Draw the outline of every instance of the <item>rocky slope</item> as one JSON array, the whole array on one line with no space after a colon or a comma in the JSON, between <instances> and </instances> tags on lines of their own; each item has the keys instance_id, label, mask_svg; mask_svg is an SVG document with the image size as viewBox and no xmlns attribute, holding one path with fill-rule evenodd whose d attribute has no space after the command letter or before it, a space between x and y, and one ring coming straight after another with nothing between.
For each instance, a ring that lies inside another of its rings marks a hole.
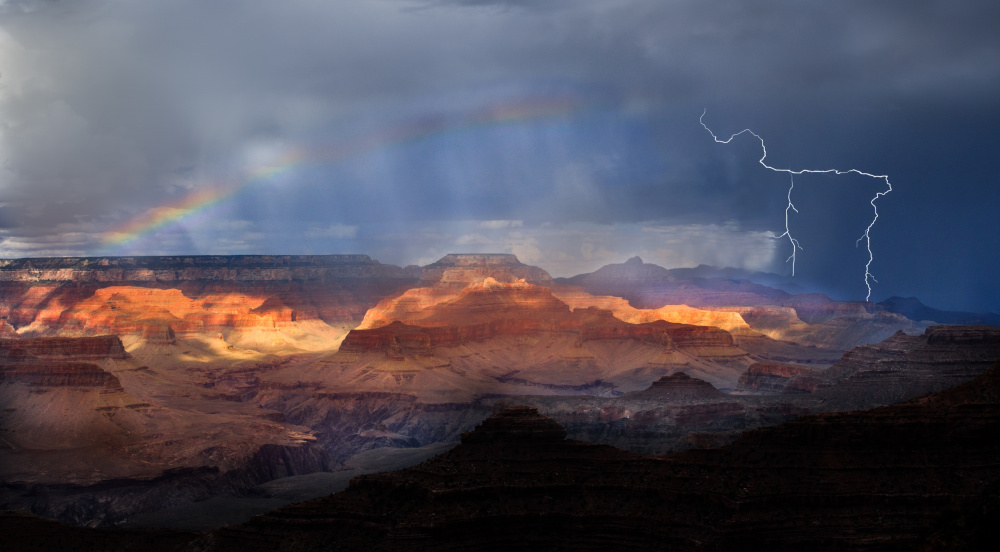
<instances>
[{"instance_id":1,"label":"rocky slope","mask_svg":"<svg viewBox=\"0 0 1000 552\"><path fill-rule=\"evenodd\" d=\"M131 359L116 336L82 338L0 339L0 507L27 510L55 519L89 525L113 525L138 512L156 510L185 499L204 499L215 494L238 493L268 479L333 468L334 463L306 428L273 421L276 412L238 403L208 404L188 396L170 397L163 376Z\"/></svg>"},{"instance_id":2,"label":"rocky slope","mask_svg":"<svg viewBox=\"0 0 1000 552\"><path fill-rule=\"evenodd\" d=\"M383 265L365 255L249 255L203 256L169 256L25 258L0 260L0 281L41 282L69 281L84 282L128 282L149 281L164 282L213 280L224 281L312 280L359 278L371 280L420 277L417 267L403 269L393 265Z\"/></svg>"},{"instance_id":3,"label":"rocky slope","mask_svg":"<svg viewBox=\"0 0 1000 552\"><path fill-rule=\"evenodd\" d=\"M764 363L756 363L750 366L745 373L741 375L738 384L738 389L742 391L763 392L779 392L783 390L791 378L803 375L816 375L821 372L815 369L795 364L766 362Z\"/></svg>"},{"instance_id":4,"label":"rocky slope","mask_svg":"<svg viewBox=\"0 0 1000 552\"><path fill-rule=\"evenodd\" d=\"M3 363L2 378L4 503L79 523L113 524L136 512L220 493L236 493L262 478L328 468L374 448L415 447L455 439L485 417L500 397L525 393L613 395L646 387L653 380L680 367L725 387L753 360L721 329L664 322L662 314L633 325L597 308L572 309L552 294L549 274L507 255L450 255L423 269L383 266L363 256L34 259L0 262L0 302L5 358L31 358L31 362ZM372 327L355 331L340 352L330 354L367 313Z\"/></svg>"},{"instance_id":5,"label":"rocky slope","mask_svg":"<svg viewBox=\"0 0 1000 552\"><path fill-rule=\"evenodd\" d=\"M1000 482L1000 446L994 437L1000 428L1000 368L1000 364L975 380L943 393L868 411L807 416L781 426L755 431L722 449L690 451L665 457L650 457L566 439L563 427L528 407L508 408L464 436L459 446L414 468L356 478L345 492L276 510L242 525L218 530L208 535L161 531L152 544L175 550L239 551L529 549L564 550L898 550L941 541L937 529L949 511L964 511L983 502L982 493ZM151 531L99 531L61 526L14 514L0 516L4 544L12 551L73 544L82 549L123 550L154 540Z\"/></svg>"},{"instance_id":6,"label":"rocky slope","mask_svg":"<svg viewBox=\"0 0 1000 552\"><path fill-rule=\"evenodd\" d=\"M658 309L665 305L685 305L696 308L739 313L751 329L773 338L843 350L859 345L878 342L900 330L913 333L923 330L930 322L918 323L873 303L834 301L821 294L793 294L743 279L731 279L724 277L701 277L699 272L671 270L645 263L637 256L624 263L608 265L594 272L573 277L556 279L556 284L578 286L589 294L621 297L638 309Z\"/></svg>"},{"instance_id":7,"label":"rocky slope","mask_svg":"<svg viewBox=\"0 0 1000 552\"><path fill-rule=\"evenodd\" d=\"M611 311L615 317L625 322L636 324L660 320L700 326L709 326L725 330L733 334L742 335L746 334L753 335L758 333L751 329L740 313L715 310L696 309L685 305L665 305L656 309L635 309L624 298L612 296L596 296L586 292L579 286L556 285L552 291L554 296L572 308L587 308L594 307Z\"/></svg>"},{"instance_id":8,"label":"rocky slope","mask_svg":"<svg viewBox=\"0 0 1000 552\"><path fill-rule=\"evenodd\" d=\"M925 320L932 321L938 324L965 325L985 325L1000 326L1000 315L993 313L979 313L944 311L926 306L914 297L903 298L894 296L879 302L879 306L888 311L903 315L912 320L919 321Z\"/></svg>"},{"instance_id":9,"label":"rocky slope","mask_svg":"<svg viewBox=\"0 0 1000 552\"><path fill-rule=\"evenodd\" d=\"M973 382L940 395L870 411L810 416L773 428L755 431L723 449L699 450L658 458L630 454L613 448L567 440L561 426L528 408L510 408L484 423L454 450L412 469L355 479L347 492L281 509L239 526L214 532L209 545L216 550L397 550L509 549L606 550L662 549L681 550L886 550L917 545L947 510L975 502L985 486L1000 480L1000 446L994 437L1000 428L1000 370L999 366Z\"/></svg>"},{"instance_id":10,"label":"rocky slope","mask_svg":"<svg viewBox=\"0 0 1000 552\"><path fill-rule=\"evenodd\" d=\"M683 304L695 307L728 305L739 306L774 305L793 297L785 292L746 281L734 281L721 278L684 278L675 276L671 271L653 264L644 263L640 257L632 257L624 263L607 265L591 273L555 280L560 284L580 286L588 292L597 295L609 295L621 297L637 308L657 308L663 305L678 305Z\"/></svg>"},{"instance_id":11,"label":"rocky slope","mask_svg":"<svg viewBox=\"0 0 1000 552\"><path fill-rule=\"evenodd\" d=\"M665 454L688 449L694 446L717 446L733 440L744 430L762 425L772 425L808 411L804 406L772 405L761 408L758 404L723 393L705 381L678 372L653 382L647 389L628 393L618 397L528 396L512 397L498 401L496 408L514 405L528 405L557 420L573 439L594 443L608 444L629 451L648 454Z\"/></svg>"},{"instance_id":12,"label":"rocky slope","mask_svg":"<svg viewBox=\"0 0 1000 552\"><path fill-rule=\"evenodd\" d=\"M432 264L421 267L420 280L445 285L454 283L463 286L471 282L491 277L502 282L509 282L521 279L536 285L549 286L553 283L551 276L541 268L523 264L513 254L448 254Z\"/></svg>"},{"instance_id":13,"label":"rocky slope","mask_svg":"<svg viewBox=\"0 0 1000 552\"><path fill-rule=\"evenodd\" d=\"M858 347L847 352L842 359L829 369L817 374L802 374L789 379L784 388L785 393L809 393L822 400L833 410L850 410L897 402L923 394L941 391L970 380L987 369L1000 355L1000 327L984 326L931 326L921 335L910 336L900 332L878 344Z\"/></svg>"},{"instance_id":14,"label":"rocky slope","mask_svg":"<svg viewBox=\"0 0 1000 552\"><path fill-rule=\"evenodd\" d=\"M419 281L420 269L383 265L363 255L334 255L326 256L229 256L62 258L0 260L0 318L24 336L74 336L112 334L121 336L130 350L141 355L143 345L162 346L213 339L223 345L216 354L222 356L228 347L261 351L333 350L348 330L358 324L367 310L385 296Z\"/></svg>"},{"instance_id":15,"label":"rocky slope","mask_svg":"<svg viewBox=\"0 0 1000 552\"><path fill-rule=\"evenodd\" d=\"M988 369L1000 358L1000 328L969 326L935 326L918 336L898 335L877 345L857 347L825 371L794 364L766 362L752 364L741 376L734 394L724 394L708 383L679 371L662 378L647 389L614 397L544 396L522 396L503 399L498 404L523 404L535 407L564 426L572 438L611 445L635 452L663 454L701 446L717 446L733 440L747 430L777 424L808 413L852 410L886 405L946 389L973 379Z\"/></svg>"},{"instance_id":16,"label":"rocky slope","mask_svg":"<svg viewBox=\"0 0 1000 552\"><path fill-rule=\"evenodd\" d=\"M713 326L682 324L660 320L646 323L629 323L616 318L612 312L592 307L570 310L569 306L555 297L549 288L529 284L521 280L506 284L489 277L481 282L471 283L446 299L433 302L419 302L412 299L428 288L411 289L396 299L385 300L369 312L363 324L348 335L341 349L346 352L363 352L371 350L385 350L389 347L407 348L419 353L430 353L433 348L441 346L456 346L472 341L482 341L496 337L515 335L536 335L543 332L576 332L581 341L600 339L626 339L648 341L665 346L690 347L733 347L733 339L729 333Z\"/></svg>"},{"instance_id":17,"label":"rocky slope","mask_svg":"<svg viewBox=\"0 0 1000 552\"><path fill-rule=\"evenodd\" d=\"M656 318L651 322L631 323L618 319L612 311L589 306L571 309L546 286L532 284L514 273L499 273L504 281L475 272L452 272L447 283L435 282L389 296L368 312L363 323L348 334L337 353L260 375L255 401L268 409L281 411L290 422L314 428L322 444L339 460L378 446L419 446L457 438L488 414L494 402L510 395L595 395L609 397L643 389L661 376L681 370L725 388L732 388L745 368L762 357L752 356L735 346L732 335L719 328L669 322ZM587 305L579 292L574 300ZM733 321L738 315L720 312Z\"/></svg>"},{"instance_id":18,"label":"rocky slope","mask_svg":"<svg viewBox=\"0 0 1000 552\"><path fill-rule=\"evenodd\" d=\"M635 324L618 319L612 311L591 306L571 308L554 294L551 288L517 279L505 282L489 277L459 285L455 282L412 288L385 299L367 313L363 323L347 335L338 353L314 365L265 375L261 385L288 388L300 382L315 382L316 387L341 392L363 389L372 391L406 393L437 402L466 402L482 396L525 392L526 385L534 392L567 394L593 392L604 394L641 389L660 376L681 366L724 387L734 387L740 373L756 359L737 347L730 332L717 328L657 320ZM578 294L578 304L586 304Z\"/></svg>"},{"instance_id":19,"label":"rocky slope","mask_svg":"<svg viewBox=\"0 0 1000 552\"><path fill-rule=\"evenodd\" d=\"M522 397L562 422L573 436L649 452L662 452L731 441L739 431L836 406L875 405L909 396L922 387L906 384L906 369L875 367L877 359L919 350L937 355L920 376L940 387L974 375L982 363L963 370L956 365L973 357L948 357L949 346L991 351L974 340L935 333L936 344L891 345L856 354L854 368L784 377L780 370L757 374L743 389L760 397L734 397L715 390L733 391L753 363L794 363L822 370L839 358L838 350L774 340L769 335L792 336L804 343L842 343L894 327L894 318L855 304L832 304L821 297L788 296L738 283L700 282L696 285L637 259L613 269L608 281L662 291L664 282L731 299L736 292L791 301L788 305L689 307L676 302L637 308L618 296L594 295L584 287L555 284L544 270L522 264L513 255L450 255L426 267L393 267L357 256L147 257L0 261L0 471L4 484L0 503L90 525L118 523L133 513L222 493L238 493L267 478L336 467L378 449L414 448L457 439L489 414L497 402ZM839 325L858 322L857 336ZM681 386L680 371L693 378Z\"/></svg>"},{"instance_id":20,"label":"rocky slope","mask_svg":"<svg viewBox=\"0 0 1000 552\"><path fill-rule=\"evenodd\" d=\"M682 368L722 387L734 387L740 373L756 359L735 346L732 336L722 329L663 321L631 323L620 320L611 311L592 307L571 309L548 288L510 277L506 283L490 277L459 285L454 281L412 289L385 299L369 312L362 326L349 332L338 353L312 362L261 375L255 400L264 407L283 412L288 420L317 429L320 441L340 459L375 446L416 446L459 437L487 414L493 403L505 396L529 394L613 396L647 387L654 379Z\"/></svg>"}]
</instances>

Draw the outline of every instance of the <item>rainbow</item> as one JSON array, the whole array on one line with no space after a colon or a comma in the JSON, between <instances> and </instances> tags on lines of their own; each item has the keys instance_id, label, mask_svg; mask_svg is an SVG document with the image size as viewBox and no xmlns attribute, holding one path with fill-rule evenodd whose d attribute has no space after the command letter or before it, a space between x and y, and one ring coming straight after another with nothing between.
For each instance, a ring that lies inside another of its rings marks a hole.
<instances>
[{"instance_id":1,"label":"rainbow","mask_svg":"<svg viewBox=\"0 0 1000 552\"><path fill-rule=\"evenodd\" d=\"M454 116L440 116L417 119L398 126L381 129L347 142L324 148L288 150L279 160L269 164L251 167L238 179L230 183L206 183L174 202L152 208L102 235L100 243L105 248L122 247L171 225L176 224L218 206L254 184L269 181L282 174L305 165L334 162L365 154L375 150L466 130L565 116L579 109L583 102L575 98L535 98L489 106Z\"/></svg>"}]
</instances>

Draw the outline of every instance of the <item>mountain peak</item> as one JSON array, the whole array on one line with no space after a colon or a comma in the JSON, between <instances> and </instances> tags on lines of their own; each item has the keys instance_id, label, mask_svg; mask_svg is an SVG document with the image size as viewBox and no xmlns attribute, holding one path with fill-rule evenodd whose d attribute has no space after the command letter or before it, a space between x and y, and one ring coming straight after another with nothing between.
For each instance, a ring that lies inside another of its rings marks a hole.
<instances>
[{"instance_id":1,"label":"mountain peak","mask_svg":"<svg viewBox=\"0 0 1000 552\"><path fill-rule=\"evenodd\" d=\"M444 284L465 284L481 282L489 276L499 282L506 283L515 282L523 279L529 283L548 287L552 285L552 278L544 269L521 263L515 255L503 253L487 253L467 254L447 254L434 263L421 267L421 280L428 282L438 282Z\"/></svg>"},{"instance_id":2,"label":"mountain peak","mask_svg":"<svg viewBox=\"0 0 1000 552\"><path fill-rule=\"evenodd\" d=\"M708 382L688 375L684 372L677 372L671 375L665 376L654 382L646 390L635 392L640 396L658 396L666 399L689 400L724 397L724 394Z\"/></svg>"},{"instance_id":3,"label":"mountain peak","mask_svg":"<svg viewBox=\"0 0 1000 552\"><path fill-rule=\"evenodd\" d=\"M634 256L630 258L624 263L624 264L628 266L635 266L642 265L644 264L642 259L638 256Z\"/></svg>"},{"instance_id":4,"label":"mountain peak","mask_svg":"<svg viewBox=\"0 0 1000 552\"><path fill-rule=\"evenodd\" d=\"M516 255L507 253L453 253L446 255L427 267L444 266L488 266L507 265L520 266L522 264Z\"/></svg>"}]
</instances>

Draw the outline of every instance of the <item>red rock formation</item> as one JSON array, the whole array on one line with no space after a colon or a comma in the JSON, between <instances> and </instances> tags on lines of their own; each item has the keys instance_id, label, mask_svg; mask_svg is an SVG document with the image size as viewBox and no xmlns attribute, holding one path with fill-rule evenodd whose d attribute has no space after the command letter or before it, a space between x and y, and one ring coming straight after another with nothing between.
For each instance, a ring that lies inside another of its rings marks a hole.
<instances>
[{"instance_id":1,"label":"red rock formation","mask_svg":"<svg viewBox=\"0 0 1000 552\"><path fill-rule=\"evenodd\" d=\"M348 327L356 325L366 311L384 296L418 281L419 271L380 264L362 255L346 256L298 256L148 257L37 259L0 261L0 319L5 319L23 335L89 335L107 333L129 336L130 346L137 339L149 344L170 344L190 337L219 336L231 342L257 347L286 346L298 347L301 339L311 340L308 346L334 348ZM229 333L253 334L246 339Z\"/></svg>"},{"instance_id":2,"label":"red rock formation","mask_svg":"<svg viewBox=\"0 0 1000 552\"><path fill-rule=\"evenodd\" d=\"M739 388L747 390L773 392L782 390L791 379L798 376L819 374L819 370L794 364L768 362L766 363L756 363L750 366L744 374L740 376L738 384Z\"/></svg>"},{"instance_id":3,"label":"red rock formation","mask_svg":"<svg viewBox=\"0 0 1000 552\"><path fill-rule=\"evenodd\" d=\"M284 256L252 255L233 255L229 256L187 256L73 258L69 257L12 259L0 260L0 281L13 282L88 282L111 283L201 281L246 281L364 279L412 279L418 277L417 272L390 265L383 265L365 255Z\"/></svg>"},{"instance_id":4,"label":"red rock formation","mask_svg":"<svg viewBox=\"0 0 1000 552\"><path fill-rule=\"evenodd\" d=\"M420 355L430 354L435 344L428 328L407 325L400 322L394 322L389 325L367 330L352 330L345 338L340 347L340 351L349 353L362 352L384 352L388 357L401 359L404 353ZM443 336L437 336L439 346Z\"/></svg>"},{"instance_id":5,"label":"red rock formation","mask_svg":"<svg viewBox=\"0 0 1000 552\"><path fill-rule=\"evenodd\" d=\"M117 336L107 335L93 337L71 338L40 338L0 339L0 357L14 361L36 358L46 359L61 358L69 358L75 360L99 360L107 358L118 359L129 358Z\"/></svg>"},{"instance_id":6,"label":"red rock formation","mask_svg":"<svg viewBox=\"0 0 1000 552\"><path fill-rule=\"evenodd\" d=\"M530 335L563 329L559 326L541 320L525 319L502 319L497 321L459 326L412 326L397 322L374 329L356 329L349 332L341 345L340 351L349 353L366 352L385 352L388 356L401 359L404 353L420 355L431 354L435 347L451 347L470 342L479 342L502 336Z\"/></svg>"},{"instance_id":7,"label":"red rock formation","mask_svg":"<svg viewBox=\"0 0 1000 552\"><path fill-rule=\"evenodd\" d=\"M733 347L733 338L728 332L714 327L696 326L659 321L642 324L632 324L616 319L610 311L594 308L570 310L567 305L554 297L550 289L520 281L501 283L491 277L453 292L437 288L419 288L409 290L398 297L384 300L367 314L362 327L351 331L342 343L341 350L347 352L399 350L401 340L408 340L418 347L413 352L430 353L426 347L452 346L471 341L481 341L499 336L536 335L542 332L573 332L578 334L581 342L606 339L640 340L666 346L689 347Z\"/></svg>"},{"instance_id":8,"label":"red rock formation","mask_svg":"<svg viewBox=\"0 0 1000 552\"><path fill-rule=\"evenodd\" d=\"M54 363L50 362L14 363L3 362L0 366L0 382L19 383L40 387L99 387L111 390L121 391L122 387L118 378L94 364L71 362Z\"/></svg>"},{"instance_id":9,"label":"red rock formation","mask_svg":"<svg viewBox=\"0 0 1000 552\"><path fill-rule=\"evenodd\" d=\"M446 285L410 289L398 296L385 299L367 313L359 329L375 328L396 321L400 321L407 324L425 326L468 325L494 321L506 318L564 318L570 311L569 307L554 297L549 288L530 284L522 279L504 283L490 276L458 287Z\"/></svg>"},{"instance_id":10,"label":"red rock formation","mask_svg":"<svg viewBox=\"0 0 1000 552\"><path fill-rule=\"evenodd\" d=\"M615 317L623 321L635 324L645 323L660 320L677 323L701 326L712 326L731 332L753 333L749 326L738 312L697 309L683 305L666 305L656 309L635 309L622 297L591 295L578 286L557 285L553 287L553 294L572 308L584 308L595 307L612 311Z\"/></svg>"},{"instance_id":11,"label":"red rock formation","mask_svg":"<svg viewBox=\"0 0 1000 552\"><path fill-rule=\"evenodd\" d=\"M592 273L556 280L558 284L579 286L590 294L622 297L638 309L658 309L666 305L686 305L701 309L741 313L751 329L776 339L791 340L804 345L813 345L845 350L858 345L879 342L900 329L912 333L927 327L871 303L861 302L837 302L822 294L792 294L745 280L735 280L723 277L679 277L671 271L645 263L636 257L623 264L608 265ZM699 322L676 320L691 323Z\"/></svg>"},{"instance_id":12,"label":"red rock formation","mask_svg":"<svg viewBox=\"0 0 1000 552\"><path fill-rule=\"evenodd\" d=\"M610 312L592 308L587 311L589 315L586 321L581 321L578 331L582 342L601 340L633 340L651 343L668 347L676 344L672 338L679 330L678 325L673 325L667 322L660 321L643 324L632 324L624 323L614 318ZM578 309L574 314L581 313Z\"/></svg>"},{"instance_id":13,"label":"red rock formation","mask_svg":"<svg viewBox=\"0 0 1000 552\"><path fill-rule=\"evenodd\" d=\"M522 280L535 285L552 286L552 278L547 272L537 267L522 264L513 254L450 254L429 265L422 267L420 280L446 285L457 284L462 286L489 277L505 283Z\"/></svg>"}]
</instances>

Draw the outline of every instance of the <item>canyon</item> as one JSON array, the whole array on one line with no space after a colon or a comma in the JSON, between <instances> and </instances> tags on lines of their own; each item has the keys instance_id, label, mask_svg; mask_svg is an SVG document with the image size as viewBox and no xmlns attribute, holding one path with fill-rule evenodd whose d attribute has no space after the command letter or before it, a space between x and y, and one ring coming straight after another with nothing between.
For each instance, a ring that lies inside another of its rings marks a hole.
<instances>
[{"instance_id":1,"label":"canyon","mask_svg":"<svg viewBox=\"0 0 1000 552\"><path fill-rule=\"evenodd\" d=\"M635 259L572 278L557 278L508 254L452 254L424 267L384 265L364 255L18 259L0 262L0 506L78 525L111 527L154 518L158 511L182 512L209 499L248 500L270 483L314 474L401 468L458 442L491 414L517 407L534 408L573 439L618 447L630 454L658 455L735 445L746 433L811 416L879 407L955 387L982 375L1000 356L1000 328L978 325L944 326L931 319L909 319L902 312L936 313L954 323L966 315L896 304L837 302L816 294L793 294L745 279L666 269ZM290 501L316 495L288 494Z\"/></svg>"},{"instance_id":2,"label":"canyon","mask_svg":"<svg viewBox=\"0 0 1000 552\"><path fill-rule=\"evenodd\" d=\"M911 549L986 549L997 540L988 533L997 513L973 514L987 504L994 505L1000 474L996 436L1000 422L1000 367L999 363L972 381L943 392L872 410L806 416L777 426L749 432L730 445L663 456L649 456L570 439L561 425L528 406L505 407L462 436L460 445L418 466L394 472L358 476L344 492L278 509L244 523L205 533L164 530L111 531L72 527L13 512L0 515L4 543L10 551L69 546L87 550L239 550L244 551L526 549L567 550L888 550ZM681 379L670 388L692 387L705 396L713 393L702 385Z\"/></svg>"},{"instance_id":3,"label":"canyon","mask_svg":"<svg viewBox=\"0 0 1000 552\"><path fill-rule=\"evenodd\" d=\"M989 487L1000 482L996 433L1000 419L1000 366L995 366L973 381L941 393L874 410L807 416L775 427L753 431L723 448L694 450L670 456L647 456L568 439L561 425L528 407L505 408L463 437L460 446L420 466L396 472L358 477L344 493L284 508L214 534L213 549L309 550L335 546L351 550L430 550L519 547L571 550L626 550L654 548L684 550L896 549L915 546L927 539L945 512L975 504Z\"/></svg>"}]
</instances>

